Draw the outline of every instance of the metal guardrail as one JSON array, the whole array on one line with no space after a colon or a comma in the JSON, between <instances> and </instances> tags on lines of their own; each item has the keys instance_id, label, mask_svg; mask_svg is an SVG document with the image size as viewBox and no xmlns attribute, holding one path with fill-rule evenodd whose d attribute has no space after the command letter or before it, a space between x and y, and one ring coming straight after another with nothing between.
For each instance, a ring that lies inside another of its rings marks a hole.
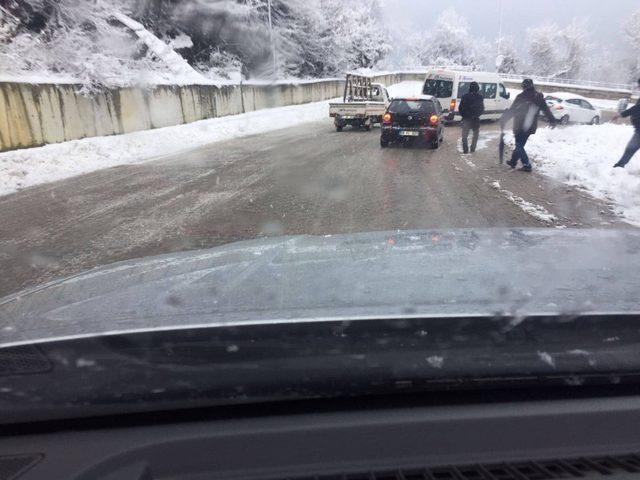
<instances>
[{"instance_id":1,"label":"metal guardrail","mask_svg":"<svg viewBox=\"0 0 640 480\"><path fill-rule=\"evenodd\" d=\"M553 83L565 85L572 85L580 87L589 87L616 90L632 91L636 88L634 84L626 83L615 83L576 79L572 79L518 74L508 74L500 73L500 77L506 80L514 80L521 81L527 78L531 78L534 82L543 83ZM471 67L465 67L452 65L448 66L437 66L405 67L407 68L398 70L403 71L408 70L413 71L418 70L447 69L461 71L472 71Z\"/></svg>"},{"instance_id":2,"label":"metal guardrail","mask_svg":"<svg viewBox=\"0 0 640 480\"><path fill-rule=\"evenodd\" d=\"M500 74L501 78L508 80L523 80L526 78L530 78L536 82L541 83L553 83L567 85L571 85L583 87L588 87L629 91L633 90L633 84L615 83L603 82L586 80L559 78L553 77L533 76L514 74Z\"/></svg>"}]
</instances>

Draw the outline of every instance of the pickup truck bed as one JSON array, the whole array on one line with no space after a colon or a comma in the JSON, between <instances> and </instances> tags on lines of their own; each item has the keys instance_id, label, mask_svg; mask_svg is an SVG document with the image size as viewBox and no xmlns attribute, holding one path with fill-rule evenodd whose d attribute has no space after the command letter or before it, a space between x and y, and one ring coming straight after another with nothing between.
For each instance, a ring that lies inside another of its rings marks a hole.
<instances>
[{"instance_id":1,"label":"pickup truck bed","mask_svg":"<svg viewBox=\"0 0 640 480\"><path fill-rule=\"evenodd\" d=\"M336 126L340 131L343 126L351 125L370 128L372 124L381 122L381 118L386 110L386 103L380 102L364 101L366 102L340 102L330 103L329 108L330 117L334 118Z\"/></svg>"},{"instance_id":2,"label":"pickup truck bed","mask_svg":"<svg viewBox=\"0 0 640 480\"><path fill-rule=\"evenodd\" d=\"M337 115L348 115L364 117L369 116L381 116L385 113L386 105L384 102L336 102L329 105L330 116L334 117Z\"/></svg>"},{"instance_id":3,"label":"pickup truck bed","mask_svg":"<svg viewBox=\"0 0 640 480\"><path fill-rule=\"evenodd\" d=\"M342 101L330 103L329 108L330 117L334 118L334 121L337 131L342 131L343 127L349 125L356 127L363 127L369 131L374 123L381 123L382 117L386 111L389 98L388 93L384 85L379 83L372 83L370 78L359 75L351 74L347 74L344 93Z\"/></svg>"}]
</instances>

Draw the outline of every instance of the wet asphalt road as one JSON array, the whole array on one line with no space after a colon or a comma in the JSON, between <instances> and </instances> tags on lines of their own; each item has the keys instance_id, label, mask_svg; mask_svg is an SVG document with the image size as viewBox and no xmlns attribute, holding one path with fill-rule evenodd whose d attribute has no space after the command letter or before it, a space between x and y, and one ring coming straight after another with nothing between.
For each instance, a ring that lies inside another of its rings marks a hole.
<instances>
[{"instance_id":1,"label":"wet asphalt road","mask_svg":"<svg viewBox=\"0 0 640 480\"><path fill-rule=\"evenodd\" d=\"M117 261L176 251L201 248L268 235L312 234L320 235L381 230L472 227L630 227L612 215L609 205L543 176L513 171L497 164L497 134L495 124L482 125L488 147L464 158L457 152L458 127L447 127L444 145L437 151L414 148L379 148L379 130L335 132L329 119L283 130L212 145L133 166L121 166L51 184L30 188L0 199L0 297L30 286Z\"/></svg>"}]
</instances>

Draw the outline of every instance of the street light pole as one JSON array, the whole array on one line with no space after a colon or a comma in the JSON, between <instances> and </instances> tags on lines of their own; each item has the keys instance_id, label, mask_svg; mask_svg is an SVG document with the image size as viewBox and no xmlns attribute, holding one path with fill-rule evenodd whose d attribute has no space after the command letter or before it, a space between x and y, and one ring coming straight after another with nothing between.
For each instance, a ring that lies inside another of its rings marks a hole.
<instances>
[{"instance_id":1,"label":"street light pole","mask_svg":"<svg viewBox=\"0 0 640 480\"><path fill-rule=\"evenodd\" d=\"M274 78L277 77L277 65L276 52L275 41L273 33L272 18L272 1L268 0L268 14L269 30L270 40L272 48L273 70Z\"/></svg>"},{"instance_id":2,"label":"street light pole","mask_svg":"<svg viewBox=\"0 0 640 480\"><path fill-rule=\"evenodd\" d=\"M503 58L501 50L502 39L503 19L503 0L499 0L499 32L497 49L498 49L497 53L496 62L496 69L502 64Z\"/></svg>"}]
</instances>

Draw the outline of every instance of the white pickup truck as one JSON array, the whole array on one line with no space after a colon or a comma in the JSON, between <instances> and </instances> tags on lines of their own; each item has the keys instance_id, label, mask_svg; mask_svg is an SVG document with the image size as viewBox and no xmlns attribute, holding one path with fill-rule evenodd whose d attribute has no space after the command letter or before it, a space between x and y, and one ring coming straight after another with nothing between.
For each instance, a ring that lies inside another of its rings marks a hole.
<instances>
[{"instance_id":1,"label":"white pickup truck","mask_svg":"<svg viewBox=\"0 0 640 480\"><path fill-rule=\"evenodd\" d=\"M333 118L337 132L341 132L345 126L349 125L370 130L373 124L382 122L382 118L389 104L389 95L384 85L377 83L372 83L370 78L357 75L349 74L347 76L344 94L342 102L329 103L329 116Z\"/></svg>"}]
</instances>

